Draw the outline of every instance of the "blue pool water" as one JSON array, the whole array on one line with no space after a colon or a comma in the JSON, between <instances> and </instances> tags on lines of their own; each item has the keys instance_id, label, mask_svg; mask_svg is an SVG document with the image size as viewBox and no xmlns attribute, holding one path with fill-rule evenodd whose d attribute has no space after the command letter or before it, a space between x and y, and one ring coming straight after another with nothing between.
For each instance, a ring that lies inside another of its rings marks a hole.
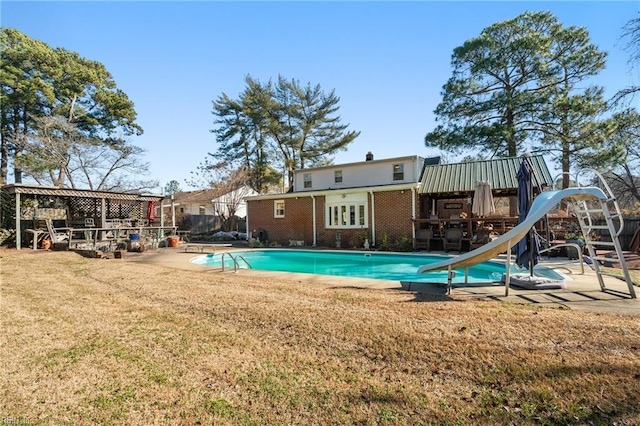
<instances>
[{"instance_id":1,"label":"blue pool water","mask_svg":"<svg viewBox=\"0 0 640 426\"><path fill-rule=\"evenodd\" d=\"M417 274L417 269L425 264L443 260L444 256L416 254L399 254L381 253L270 249L264 250L249 250L225 254L225 268L233 268L233 261L229 255L242 256L253 269L275 271L328 275L399 281L447 283L447 271L441 271ZM504 263L496 262L486 262L469 268L468 283L483 283L500 281L505 269ZM198 256L190 261L197 264L221 267L222 253ZM464 270L457 270L453 283L464 283ZM238 265L242 268L248 267L243 261L239 260ZM547 272L556 274L551 269ZM516 268L511 272L517 272Z\"/></svg>"}]
</instances>

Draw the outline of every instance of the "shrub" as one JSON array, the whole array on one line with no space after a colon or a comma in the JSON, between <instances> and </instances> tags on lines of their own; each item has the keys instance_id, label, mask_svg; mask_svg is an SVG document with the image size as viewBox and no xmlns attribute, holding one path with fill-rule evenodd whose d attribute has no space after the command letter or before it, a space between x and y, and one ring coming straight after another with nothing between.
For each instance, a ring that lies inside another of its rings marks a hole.
<instances>
[{"instance_id":1,"label":"shrub","mask_svg":"<svg viewBox=\"0 0 640 426\"><path fill-rule=\"evenodd\" d=\"M9 244L13 242L15 242L15 230L13 229L6 229L0 228L0 246L4 246Z\"/></svg>"}]
</instances>

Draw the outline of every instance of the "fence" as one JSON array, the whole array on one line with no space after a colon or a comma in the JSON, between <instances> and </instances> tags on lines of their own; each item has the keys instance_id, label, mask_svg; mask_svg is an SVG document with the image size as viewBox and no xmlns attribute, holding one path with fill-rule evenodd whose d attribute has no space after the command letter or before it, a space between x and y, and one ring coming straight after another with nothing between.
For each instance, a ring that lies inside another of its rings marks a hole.
<instances>
[{"instance_id":1,"label":"fence","mask_svg":"<svg viewBox=\"0 0 640 426\"><path fill-rule=\"evenodd\" d=\"M193 234L203 234L215 231L220 228L220 221L218 216L210 215L187 215L182 218L178 224L178 228L181 230L189 231Z\"/></svg>"},{"instance_id":2,"label":"fence","mask_svg":"<svg viewBox=\"0 0 640 426\"><path fill-rule=\"evenodd\" d=\"M624 217L624 224L622 233L619 235L619 239L622 249L626 251L630 250L633 237L640 226L640 217ZM572 232L579 230L577 218L573 217L568 218L549 218L550 226L553 232L554 231L561 240L566 232ZM597 230L593 232L605 241L611 241L608 231L602 230ZM604 218L593 218L594 225L606 225ZM618 223L617 219L614 219L614 224L617 228Z\"/></svg>"},{"instance_id":3,"label":"fence","mask_svg":"<svg viewBox=\"0 0 640 426\"><path fill-rule=\"evenodd\" d=\"M620 243L623 250L630 250L632 239L638 229L640 225L640 217L624 217L624 223L623 230L619 237ZM603 218L595 222L599 225L607 225ZM616 223L615 219L613 223Z\"/></svg>"},{"instance_id":4,"label":"fence","mask_svg":"<svg viewBox=\"0 0 640 426\"><path fill-rule=\"evenodd\" d=\"M178 222L178 228L181 230L189 231L193 234L204 234L213 232L221 229L222 225L220 218L218 216L210 215L186 215ZM232 229L235 231L246 232L246 221L242 218L236 218L236 229Z\"/></svg>"}]
</instances>

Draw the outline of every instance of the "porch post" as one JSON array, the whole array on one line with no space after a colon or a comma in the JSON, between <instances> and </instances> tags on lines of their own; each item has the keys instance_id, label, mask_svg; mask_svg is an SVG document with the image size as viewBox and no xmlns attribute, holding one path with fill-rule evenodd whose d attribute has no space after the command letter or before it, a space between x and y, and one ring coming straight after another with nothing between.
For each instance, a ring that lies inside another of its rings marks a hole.
<instances>
[{"instance_id":1,"label":"porch post","mask_svg":"<svg viewBox=\"0 0 640 426\"><path fill-rule=\"evenodd\" d=\"M375 207L374 194L373 190L370 190L371 200L371 236L372 240L371 241L371 245L375 246L376 244L375 227Z\"/></svg>"},{"instance_id":2,"label":"porch post","mask_svg":"<svg viewBox=\"0 0 640 426\"><path fill-rule=\"evenodd\" d=\"M161 218L160 225L162 227L164 227L164 207L165 209L164 201L164 197L161 201L160 199L160 220Z\"/></svg>"},{"instance_id":3,"label":"porch post","mask_svg":"<svg viewBox=\"0 0 640 426\"><path fill-rule=\"evenodd\" d=\"M172 193L171 198L171 209L172 223L172 227L175 228L175 209L174 196Z\"/></svg>"},{"instance_id":4,"label":"porch post","mask_svg":"<svg viewBox=\"0 0 640 426\"><path fill-rule=\"evenodd\" d=\"M413 188L415 189L411 191L412 195L412 217L413 221L412 232L412 237L415 242L416 234L416 221L415 223L416 215L416 193L418 189L419 188Z\"/></svg>"},{"instance_id":5,"label":"porch post","mask_svg":"<svg viewBox=\"0 0 640 426\"><path fill-rule=\"evenodd\" d=\"M106 218L106 200L103 196L101 199L101 227L105 228Z\"/></svg>"},{"instance_id":6,"label":"porch post","mask_svg":"<svg viewBox=\"0 0 640 426\"><path fill-rule=\"evenodd\" d=\"M21 227L20 220L20 193L16 191L15 196L15 201L16 217L15 221L16 231L16 248L17 250L21 250L21 232L20 225ZM35 239L35 234L34 237Z\"/></svg>"}]
</instances>

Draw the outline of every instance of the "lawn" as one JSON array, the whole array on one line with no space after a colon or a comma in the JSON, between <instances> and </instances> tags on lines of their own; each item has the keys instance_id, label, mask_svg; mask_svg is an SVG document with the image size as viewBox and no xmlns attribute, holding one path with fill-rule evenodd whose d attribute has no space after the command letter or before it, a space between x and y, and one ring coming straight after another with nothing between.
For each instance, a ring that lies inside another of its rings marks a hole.
<instances>
[{"instance_id":1,"label":"lawn","mask_svg":"<svg viewBox=\"0 0 640 426\"><path fill-rule=\"evenodd\" d=\"M592 313L472 300L429 300L403 291L347 288L318 283L251 278L245 274L187 271L114 259L87 259L70 252L5 251L1 253L1 333L0 418L12 424L81 425L108 424L324 425L515 424L566 424L637 425L640 418L640 317Z\"/></svg>"}]
</instances>

